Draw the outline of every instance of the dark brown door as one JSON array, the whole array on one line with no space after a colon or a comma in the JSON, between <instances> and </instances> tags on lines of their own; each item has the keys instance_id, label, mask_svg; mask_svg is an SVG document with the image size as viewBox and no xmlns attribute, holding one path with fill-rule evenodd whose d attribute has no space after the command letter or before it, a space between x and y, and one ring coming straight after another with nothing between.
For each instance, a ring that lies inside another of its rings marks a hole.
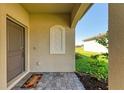
<instances>
[{"instance_id":1,"label":"dark brown door","mask_svg":"<svg viewBox=\"0 0 124 93\"><path fill-rule=\"evenodd\" d=\"M7 19L7 82L11 81L13 79L20 74L25 71L25 31L24 27L23 27L18 24L14 22L9 19Z\"/></svg>"}]
</instances>

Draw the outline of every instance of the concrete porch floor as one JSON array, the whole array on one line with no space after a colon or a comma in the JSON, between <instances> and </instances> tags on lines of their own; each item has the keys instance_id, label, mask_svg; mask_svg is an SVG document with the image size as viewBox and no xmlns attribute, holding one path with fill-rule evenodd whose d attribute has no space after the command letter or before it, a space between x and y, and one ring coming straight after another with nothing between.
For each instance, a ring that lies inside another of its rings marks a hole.
<instances>
[{"instance_id":1,"label":"concrete porch floor","mask_svg":"<svg viewBox=\"0 0 124 93\"><path fill-rule=\"evenodd\" d=\"M77 76L76 77L75 73L71 72L46 72L42 73L43 75L43 76L41 80L40 80L36 88L32 88L31 90L85 90L84 86L82 84L79 80ZM12 88L12 90L25 90L24 88L20 88L27 80L33 73L30 73L24 77L21 81L17 83L15 87Z\"/></svg>"}]
</instances>

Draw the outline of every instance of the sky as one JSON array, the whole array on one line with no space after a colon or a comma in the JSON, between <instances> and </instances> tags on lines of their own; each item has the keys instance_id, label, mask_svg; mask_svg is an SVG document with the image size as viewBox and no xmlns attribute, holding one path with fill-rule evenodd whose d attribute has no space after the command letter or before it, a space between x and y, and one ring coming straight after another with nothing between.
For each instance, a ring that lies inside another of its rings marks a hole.
<instances>
[{"instance_id":1,"label":"sky","mask_svg":"<svg viewBox=\"0 0 124 93\"><path fill-rule=\"evenodd\" d=\"M96 3L98 4L94 4L88 11L81 19L82 20L79 20L76 26L75 31L76 31L75 36L76 36L75 43L76 45L80 45L84 42L82 40L86 39L86 38L98 35L100 33L102 33L108 31L108 4L106 3L100 3L102 4Z\"/></svg>"}]
</instances>

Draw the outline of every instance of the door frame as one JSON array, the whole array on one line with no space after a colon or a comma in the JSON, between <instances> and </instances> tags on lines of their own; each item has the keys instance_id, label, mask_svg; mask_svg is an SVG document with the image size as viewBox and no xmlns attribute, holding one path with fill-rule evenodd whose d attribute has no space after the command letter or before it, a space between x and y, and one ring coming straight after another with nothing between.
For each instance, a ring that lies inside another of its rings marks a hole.
<instances>
[{"instance_id":1,"label":"door frame","mask_svg":"<svg viewBox=\"0 0 124 93\"><path fill-rule=\"evenodd\" d=\"M28 58L29 60L28 55L28 27L23 24L14 18L8 15L6 15L6 23L7 21L8 20L10 20L15 23L23 27L24 29L24 59L25 67L25 71L16 76L16 77L9 82L5 82L7 83L7 87L10 87L12 85L14 85L12 84L19 80L22 76L24 76L25 73L29 72L29 65ZM6 45L8 41L7 40L7 32L6 35ZM7 51L6 52L6 57L7 59L7 55L8 51ZM7 63L6 65L6 70L7 68ZM6 75L7 77L7 73L6 71ZM7 48L6 46L6 51L7 49ZM6 24L6 25L7 25L8 24ZM7 30L6 29L6 31L7 31ZM7 79L7 78L6 77L6 79Z\"/></svg>"}]
</instances>

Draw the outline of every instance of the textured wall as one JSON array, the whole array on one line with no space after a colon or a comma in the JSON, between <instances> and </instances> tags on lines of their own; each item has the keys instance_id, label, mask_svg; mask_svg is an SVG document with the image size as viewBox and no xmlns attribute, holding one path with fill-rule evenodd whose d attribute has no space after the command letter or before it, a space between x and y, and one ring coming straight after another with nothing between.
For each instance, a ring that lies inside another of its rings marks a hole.
<instances>
[{"instance_id":1,"label":"textured wall","mask_svg":"<svg viewBox=\"0 0 124 93\"><path fill-rule=\"evenodd\" d=\"M109 9L109 62L110 60L109 69L109 89L122 89L123 91L124 87L124 4L110 4Z\"/></svg>"},{"instance_id":2,"label":"textured wall","mask_svg":"<svg viewBox=\"0 0 124 93\"><path fill-rule=\"evenodd\" d=\"M72 30L69 28L70 16L66 14L32 14L30 18L30 25L31 29L30 38L30 52L31 50L30 57L30 66L31 71L38 72L36 71L47 72L73 72L75 69L75 58L74 51L75 41L74 30ZM66 54L60 54L50 55L50 27L54 26L55 25L61 25L65 27L66 31L66 50ZM39 67L38 65L39 63Z\"/></svg>"}]
</instances>

